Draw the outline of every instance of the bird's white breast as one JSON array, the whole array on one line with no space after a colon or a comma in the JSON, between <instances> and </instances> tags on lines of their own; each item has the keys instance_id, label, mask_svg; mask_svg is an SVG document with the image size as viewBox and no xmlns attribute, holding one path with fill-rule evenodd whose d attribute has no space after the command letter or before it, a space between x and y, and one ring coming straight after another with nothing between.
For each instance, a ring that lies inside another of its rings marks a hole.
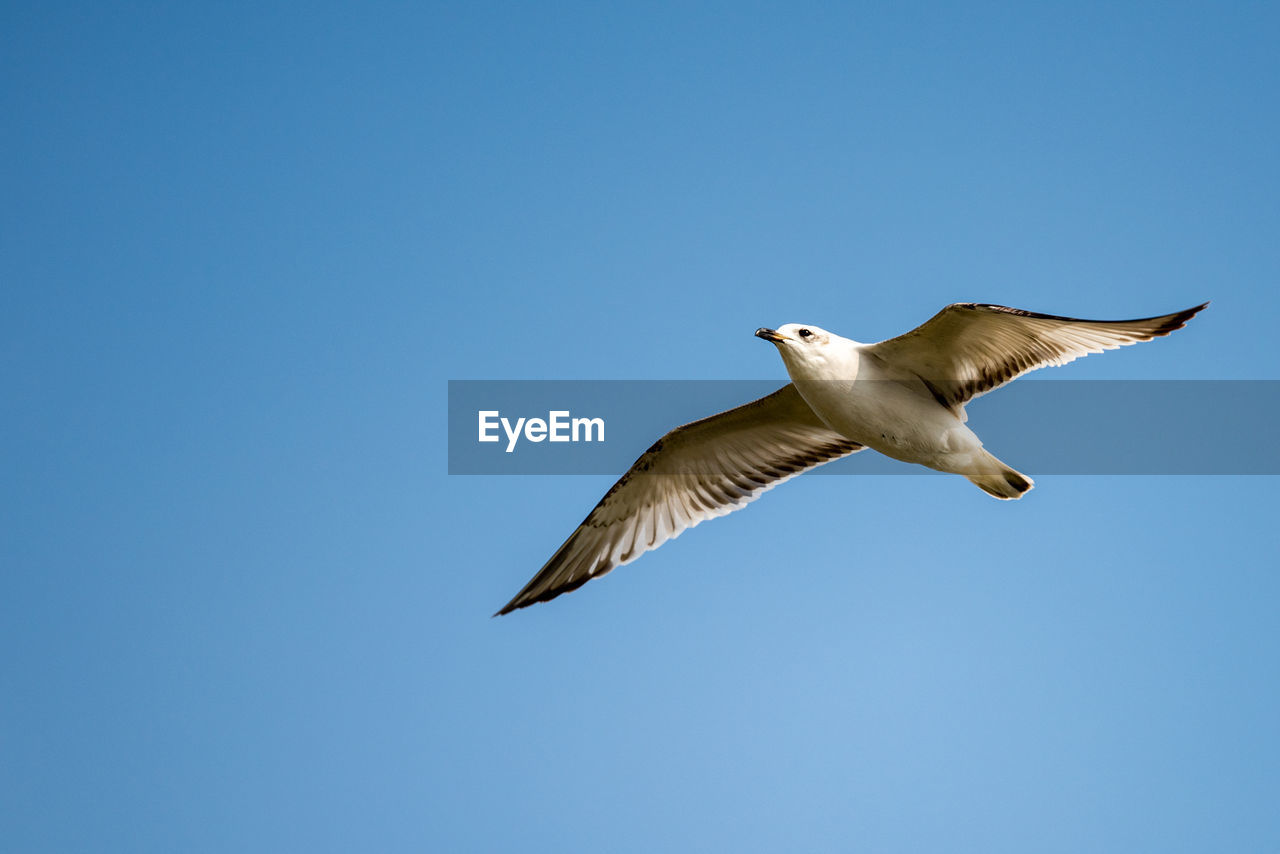
<instances>
[{"instance_id":1,"label":"bird's white breast","mask_svg":"<svg viewBox=\"0 0 1280 854\"><path fill-rule=\"evenodd\" d=\"M807 403L827 426L848 438L894 458L911 462L936 463L940 458L981 449L981 442L954 412L938 403L924 383L915 378L897 376L874 358L862 358L855 352L852 356L820 363L788 364L788 370L794 383Z\"/></svg>"}]
</instances>

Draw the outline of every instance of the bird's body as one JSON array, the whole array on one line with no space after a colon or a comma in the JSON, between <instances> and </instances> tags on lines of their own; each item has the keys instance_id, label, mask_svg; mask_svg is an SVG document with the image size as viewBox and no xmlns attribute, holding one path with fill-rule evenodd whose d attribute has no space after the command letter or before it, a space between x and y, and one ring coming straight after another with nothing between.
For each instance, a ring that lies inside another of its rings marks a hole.
<instances>
[{"instance_id":1,"label":"bird's body","mask_svg":"<svg viewBox=\"0 0 1280 854\"><path fill-rule=\"evenodd\" d=\"M926 378L876 356L873 345L862 344L815 327L790 324L777 331L784 341L793 340L802 328L818 339L819 347L779 347L787 370L800 395L823 423L841 436L892 458L945 472L965 475L998 498L1016 498L1029 489L1033 481L1018 474L1027 487L1012 490L1004 480L1004 472L1013 471L987 452L978 436L967 426L963 408L952 408L939 401Z\"/></svg>"},{"instance_id":2,"label":"bird's body","mask_svg":"<svg viewBox=\"0 0 1280 854\"><path fill-rule=\"evenodd\" d=\"M1040 314L995 305L952 304L912 332L874 344L863 344L808 325L793 324L755 332L778 347L792 383L761 399L671 431L639 458L537 574L498 614L556 597L635 558L698 523L739 509L773 486L817 466L868 447L896 459L963 476L997 499L1019 499L1034 483L989 453L966 423L965 403L1031 370L1164 335L1179 328L1208 304L1163 316L1124 321L1094 321Z\"/></svg>"}]
</instances>

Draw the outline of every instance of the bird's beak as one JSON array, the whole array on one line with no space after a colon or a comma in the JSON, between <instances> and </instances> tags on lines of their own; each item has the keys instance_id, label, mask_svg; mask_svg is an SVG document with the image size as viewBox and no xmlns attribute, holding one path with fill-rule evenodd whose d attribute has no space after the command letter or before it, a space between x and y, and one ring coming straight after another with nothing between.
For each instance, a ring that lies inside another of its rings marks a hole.
<instances>
[{"instance_id":1,"label":"bird's beak","mask_svg":"<svg viewBox=\"0 0 1280 854\"><path fill-rule=\"evenodd\" d=\"M772 329L764 328L760 328L755 331L755 336L773 343L778 343L789 340L787 337Z\"/></svg>"}]
</instances>

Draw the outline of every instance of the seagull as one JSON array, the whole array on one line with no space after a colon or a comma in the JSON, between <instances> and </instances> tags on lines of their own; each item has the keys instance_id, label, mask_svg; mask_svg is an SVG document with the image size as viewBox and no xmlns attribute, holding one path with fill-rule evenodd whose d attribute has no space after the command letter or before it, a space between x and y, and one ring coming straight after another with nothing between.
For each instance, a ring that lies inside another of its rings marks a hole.
<instances>
[{"instance_id":1,"label":"seagull","mask_svg":"<svg viewBox=\"0 0 1280 854\"><path fill-rule=\"evenodd\" d=\"M868 448L899 460L966 477L987 494L1003 500L1017 499L1033 488L1033 481L990 454L967 424L966 403L1036 368L1063 365L1086 355L1169 335L1206 307L1207 303L1168 315L1121 321L1086 320L1031 312L997 305L966 303L951 304L913 331L878 343L862 344L808 324L757 329L754 335L776 345L792 382L763 398L672 430L643 453L525 587L494 616L555 598L632 561L701 522L738 510L775 486L813 468Z\"/></svg>"}]
</instances>

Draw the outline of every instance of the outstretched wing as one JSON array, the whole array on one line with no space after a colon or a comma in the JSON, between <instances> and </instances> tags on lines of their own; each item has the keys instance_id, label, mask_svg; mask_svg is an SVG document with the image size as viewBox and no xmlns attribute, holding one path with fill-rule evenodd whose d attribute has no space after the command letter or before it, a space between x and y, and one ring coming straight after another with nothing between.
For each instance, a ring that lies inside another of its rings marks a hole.
<instances>
[{"instance_id":1,"label":"outstretched wing","mask_svg":"<svg viewBox=\"0 0 1280 854\"><path fill-rule=\"evenodd\" d=\"M740 407L674 429L647 450L613 486L557 552L497 616L569 592L652 549L705 520L722 516L741 508L768 489L811 468L862 449L825 426L810 409L793 385L789 384L774 393Z\"/></svg>"},{"instance_id":2,"label":"outstretched wing","mask_svg":"<svg viewBox=\"0 0 1280 854\"><path fill-rule=\"evenodd\" d=\"M1062 365L1083 356L1163 336L1183 327L1189 319L1207 306L1208 302L1189 309L1158 317L1116 321L1085 320L1036 313L995 305L960 303L948 306L928 321L906 334L869 346L864 350L898 369L910 371L925 380L942 404L956 408L1026 372L1047 366Z\"/></svg>"}]
</instances>

